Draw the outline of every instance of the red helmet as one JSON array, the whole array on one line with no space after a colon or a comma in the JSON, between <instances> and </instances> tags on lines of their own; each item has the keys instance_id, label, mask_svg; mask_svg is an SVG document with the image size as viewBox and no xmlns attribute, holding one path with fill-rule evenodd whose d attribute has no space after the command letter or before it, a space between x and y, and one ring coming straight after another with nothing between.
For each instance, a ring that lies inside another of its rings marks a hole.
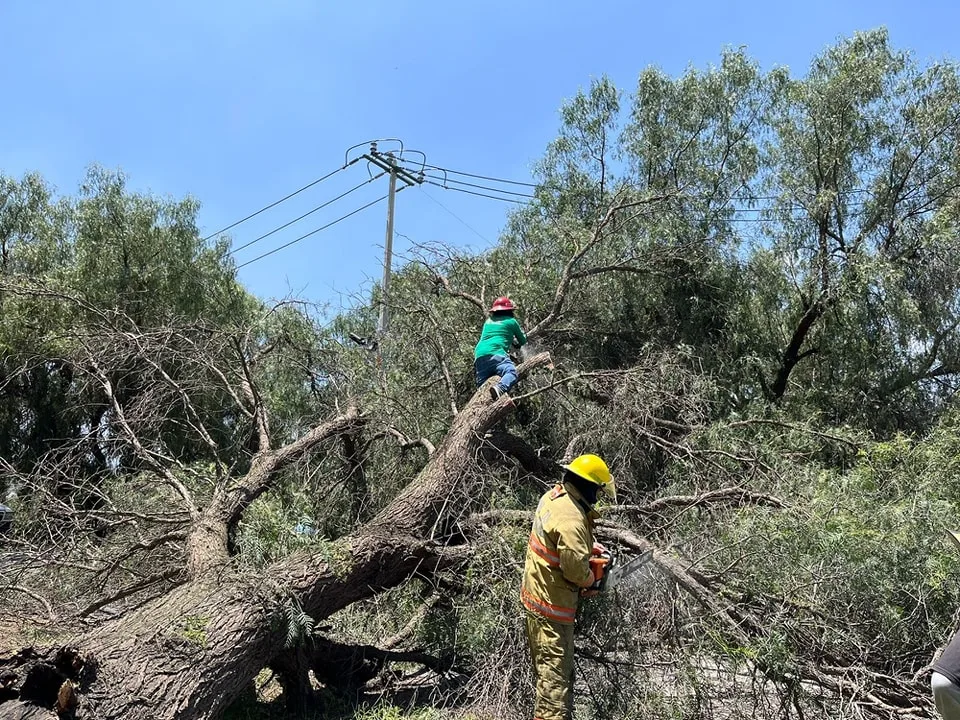
<instances>
[{"instance_id":1,"label":"red helmet","mask_svg":"<svg viewBox=\"0 0 960 720\"><path fill-rule=\"evenodd\" d=\"M516 309L516 306L507 296L497 297L493 303L490 312L503 311L511 311Z\"/></svg>"}]
</instances>

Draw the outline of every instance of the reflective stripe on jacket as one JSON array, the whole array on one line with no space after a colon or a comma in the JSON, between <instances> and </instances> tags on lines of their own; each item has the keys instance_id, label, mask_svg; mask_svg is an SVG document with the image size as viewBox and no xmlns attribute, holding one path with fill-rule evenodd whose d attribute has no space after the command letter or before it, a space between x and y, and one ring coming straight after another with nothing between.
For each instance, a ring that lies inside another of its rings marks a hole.
<instances>
[{"instance_id":1,"label":"reflective stripe on jacket","mask_svg":"<svg viewBox=\"0 0 960 720\"><path fill-rule=\"evenodd\" d=\"M592 585L593 578L589 563L593 545L592 520L598 516L590 507L575 488L568 484L557 486L542 496L537 507L527 549L521 594L521 600L526 609L555 622L570 624L574 623L580 589Z\"/></svg>"}]
</instances>

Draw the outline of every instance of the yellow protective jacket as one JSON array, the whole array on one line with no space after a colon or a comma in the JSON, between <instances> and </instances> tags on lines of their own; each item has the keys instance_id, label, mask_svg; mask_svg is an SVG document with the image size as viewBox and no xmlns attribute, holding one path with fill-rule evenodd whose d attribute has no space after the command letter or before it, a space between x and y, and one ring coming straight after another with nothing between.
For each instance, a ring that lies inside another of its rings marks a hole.
<instances>
[{"instance_id":1,"label":"yellow protective jacket","mask_svg":"<svg viewBox=\"0 0 960 720\"><path fill-rule=\"evenodd\" d=\"M591 586L593 577L589 563L593 546L593 520L598 516L573 486L568 483L555 487L542 496L537 507L527 550L521 593L521 601L526 609L558 623L573 624L578 604L580 589Z\"/></svg>"}]
</instances>

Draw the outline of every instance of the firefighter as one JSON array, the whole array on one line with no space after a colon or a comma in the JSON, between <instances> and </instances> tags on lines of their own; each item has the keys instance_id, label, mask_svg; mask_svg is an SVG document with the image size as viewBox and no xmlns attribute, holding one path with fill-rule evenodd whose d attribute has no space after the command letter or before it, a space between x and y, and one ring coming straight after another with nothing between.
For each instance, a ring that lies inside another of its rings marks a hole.
<instances>
[{"instance_id":1,"label":"firefighter","mask_svg":"<svg viewBox=\"0 0 960 720\"><path fill-rule=\"evenodd\" d=\"M583 454L564 467L563 482L542 496L536 510L526 555L521 597L525 612L526 633L532 659L536 686L535 720L570 720L572 716L572 694L574 659L574 622L580 597L595 594L603 575L604 565L609 555L593 538L593 521L599 516L594 507L600 490L616 501L615 482L605 462L597 455Z\"/></svg>"}]
</instances>

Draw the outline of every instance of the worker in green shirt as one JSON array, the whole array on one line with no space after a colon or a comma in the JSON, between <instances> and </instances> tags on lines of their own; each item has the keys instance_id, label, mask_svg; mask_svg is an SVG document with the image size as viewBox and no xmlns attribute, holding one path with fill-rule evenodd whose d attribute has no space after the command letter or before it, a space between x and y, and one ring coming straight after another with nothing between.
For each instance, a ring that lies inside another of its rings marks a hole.
<instances>
[{"instance_id":1,"label":"worker in green shirt","mask_svg":"<svg viewBox=\"0 0 960 720\"><path fill-rule=\"evenodd\" d=\"M499 383L491 387L490 392L494 400L508 392L518 379L515 365L508 354L514 339L521 346L525 344L527 339L514 315L516 307L508 297L499 297L494 302L483 326L480 338L475 349L475 368L476 382L478 387L491 377L496 375L500 377Z\"/></svg>"}]
</instances>

